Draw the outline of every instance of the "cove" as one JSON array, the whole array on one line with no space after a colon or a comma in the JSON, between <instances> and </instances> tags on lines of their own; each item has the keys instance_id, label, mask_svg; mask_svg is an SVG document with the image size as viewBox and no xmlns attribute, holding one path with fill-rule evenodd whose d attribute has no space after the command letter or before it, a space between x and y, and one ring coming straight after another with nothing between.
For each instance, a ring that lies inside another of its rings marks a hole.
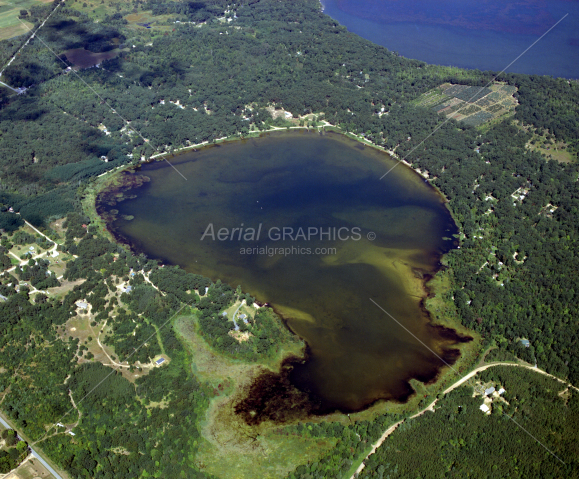
<instances>
[{"instance_id":1,"label":"cove","mask_svg":"<svg viewBox=\"0 0 579 479\"><path fill-rule=\"evenodd\" d=\"M148 163L134 173L124 173L134 186L125 200L117 202L97 198L97 211L108 218L111 233L140 253L232 285L238 285L261 301L269 303L283 318L289 328L307 342L306 359L286 361L282 383L308 396L314 413L359 411L379 400L406 400L413 392L408 380L414 378L427 383L435 379L444 363L452 364L459 355L456 344L468 340L452 330L432 325L421 305L425 295L424 281L440 267L440 256L455 246L456 227L441 195L412 170L401 165L379 180L396 162L384 153L335 133L295 131L271 134L185 153L169 160L188 180L184 180L167 162ZM256 385L251 394L282 395L279 384ZM388 311L386 315L370 299ZM292 236L281 237L282 232L292 232ZM245 235L253 228L256 235Z\"/></svg>"}]
</instances>

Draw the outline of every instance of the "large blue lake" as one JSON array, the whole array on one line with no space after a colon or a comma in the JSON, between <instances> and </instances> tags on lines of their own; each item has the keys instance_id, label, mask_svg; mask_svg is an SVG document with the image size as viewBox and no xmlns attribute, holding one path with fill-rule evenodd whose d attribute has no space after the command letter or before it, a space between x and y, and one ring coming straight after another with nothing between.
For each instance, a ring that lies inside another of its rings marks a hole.
<instances>
[{"instance_id":1,"label":"large blue lake","mask_svg":"<svg viewBox=\"0 0 579 479\"><path fill-rule=\"evenodd\" d=\"M409 58L418 59L430 63L474 69L501 71L566 14L566 18L506 71L511 72L546 75L579 79L579 2L575 0L420 0L321 0L324 7L324 12L358 35Z\"/></svg>"}]
</instances>

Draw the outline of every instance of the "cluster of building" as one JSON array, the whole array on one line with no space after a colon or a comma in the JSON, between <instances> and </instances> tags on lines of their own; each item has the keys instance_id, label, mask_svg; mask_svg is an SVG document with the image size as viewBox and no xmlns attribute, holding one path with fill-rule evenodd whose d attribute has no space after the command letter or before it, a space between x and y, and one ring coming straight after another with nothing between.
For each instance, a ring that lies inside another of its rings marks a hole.
<instances>
[{"instance_id":1,"label":"cluster of building","mask_svg":"<svg viewBox=\"0 0 579 479\"><path fill-rule=\"evenodd\" d=\"M485 390L483 396L484 400L483 404L479 408L483 413L487 414L491 414L491 408L488 406L492 405L492 398L497 398L501 397L507 391L502 387L497 391L494 387L490 387Z\"/></svg>"}]
</instances>

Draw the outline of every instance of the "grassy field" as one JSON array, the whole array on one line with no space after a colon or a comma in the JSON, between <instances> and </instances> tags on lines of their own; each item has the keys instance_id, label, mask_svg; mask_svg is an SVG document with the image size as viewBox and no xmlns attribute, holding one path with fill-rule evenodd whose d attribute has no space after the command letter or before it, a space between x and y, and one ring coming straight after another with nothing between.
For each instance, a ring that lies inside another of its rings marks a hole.
<instances>
[{"instance_id":1,"label":"grassy field","mask_svg":"<svg viewBox=\"0 0 579 479\"><path fill-rule=\"evenodd\" d=\"M204 471L224 479L275 478L282 477L299 465L315 459L335 445L335 439L317 439L281 434L276 426L264 423L255 427L248 426L235 415L232 407L256 375L265 368L276 370L281 357L264 364L248 364L226 358L214 352L196 332L196 318L189 316L176 318L174 325L175 331L192 355L193 361L191 366L193 371L199 379L214 388L215 395L212 400L205 419L201 425L204 439L196 459L197 464Z\"/></svg>"},{"instance_id":2,"label":"grassy field","mask_svg":"<svg viewBox=\"0 0 579 479\"><path fill-rule=\"evenodd\" d=\"M27 10L32 6L50 2L52 0L13 0L9 1L5 0L0 0L0 40L8 39L28 32L33 25L30 23L26 22L26 27L18 18L21 10Z\"/></svg>"},{"instance_id":3,"label":"grassy field","mask_svg":"<svg viewBox=\"0 0 579 479\"><path fill-rule=\"evenodd\" d=\"M560 163L570 163L576 159L570 152L565 149L562 149L561 146L564 142L559 142L553 146L547 147L540 147L532 148L541 153L547 157L547 158L555 160ZM556 146L559 145L559 147Z\"/></svg>"},{"instance_id":4,"label":"grassy field","mask_svg":"<svg viewBox=\"0 0 579 479\"><path fill-rule=\"evenodd\" d=\"M538 130L527 125L523 125L517 121L515 125L525 131L530 132L534 135L527 144L527 148L540 153L544 155L546 158L555 160L561 163L569 163L577 160L576 155L569 150L570 148L568 144L556 138L547 131L540 132Z\"/></svg>"},{"instance_id":5,"label":"grassy field","mask_svg":"<svg viewBox=\"0 0 579 479\"><path fill-rule=\"evenodd\" d=\"M73 0L67 4L67 7L75 9L83 13L96 20L101 20L108 15L113 15L117 13L122 13L128 22L128 29L144 32L155 30L164 32L172 30L173 26L159 24L164 23L170 18L174 18L175 14L154 16L151 11L145 11L133 9L131 13L127 15L127 11L131 10L131 4L117 0ZM137 24L137 23L152 23L150 30Z\"/></svg>"},{"instance_id":6,"label":"grassy field","mask_svg":"<svg viewBox=\"0 0 579 479\"><path fill-rule=\"evenodd\" d=\"M45 467L36 458L32 458L27 461L21 465L13 472L14 476L8 476L7 479L27 479L50 478L54 478Z\"/></svg>"}]
</instances>

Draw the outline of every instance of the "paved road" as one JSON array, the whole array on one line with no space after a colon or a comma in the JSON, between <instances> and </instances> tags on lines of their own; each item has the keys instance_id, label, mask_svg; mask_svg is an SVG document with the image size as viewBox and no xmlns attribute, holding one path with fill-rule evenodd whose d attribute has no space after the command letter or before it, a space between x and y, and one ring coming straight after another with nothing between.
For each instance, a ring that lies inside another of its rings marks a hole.
<instances>
[{"instance_id":1,"label":"paved road","mask_svg":"<svg viewBox=\"0 0 579 479\"><path fill-rule=\"evenodd\" d=\"M63 479L42 457L31 447L30 447L32 455L39 460L46 469L57 479Z\"/></svg>"},{"instance_id":2,"label":"paved road","mask_svg":"<svg viewBox=\"0 0 579 479\"><path fill-rule=\"evenodd\" d=\"M10 59L6 65L2 69L0 72L0 76L3 74L7 67L11 64L21 51L23 49L28 45L31 40L35 37L37 32L43 27L48 20L59 7L64 4L64 1L55 7L46 18L38 28L34 31L31 29L21 20L19 21L32 33L27 40L17 51Z\"/></svg>"},{"instance_id":3,"label":"paved road","mask_svg":"<svg viewBox=\"0 0 579 479\"><path fill-rule=\"evenodd\" d=\"M19 93L19 91L10 86L5 83L0 81L0 84L12 90L17 93Z\"/></svg>"},{"instance_id":4,"label":"paved road","mask_svg":"<svg viewBox=\"0 0 579 479\"><path fill-rule=\"evenodd\" d=\"M31 446L30 448L31 452L34 457L38 459L45 468L57 479L63 479L39 454L39 453L35 451ZM0 415L0 422L3 426L7 428L12 429L12 428Z\"/></svg>"},{"instance_id":5,"label":"paved road","mask_svg":"<svg viewBox=\"0 0 579 479\"><path fill-rule=\"evenodd\" d=\"M6 428L11 429L11 427L0 415L0 423Z\"/></svg>"}]
</instances>

